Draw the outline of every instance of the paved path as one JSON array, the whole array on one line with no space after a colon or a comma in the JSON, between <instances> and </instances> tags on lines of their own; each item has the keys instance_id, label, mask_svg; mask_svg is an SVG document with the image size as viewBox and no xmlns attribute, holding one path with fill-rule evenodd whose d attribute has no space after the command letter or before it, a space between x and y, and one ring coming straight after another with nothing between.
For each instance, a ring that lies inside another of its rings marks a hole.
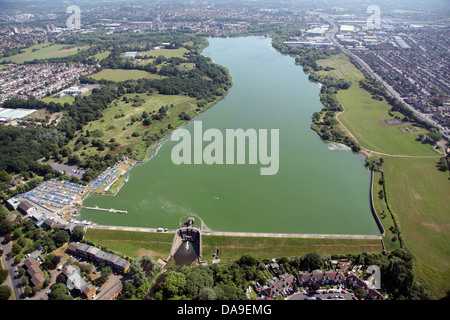
<instances>
[{"instance_id":1,"label":"paved path","mask_svg":"<svg viewBox=\"0 0 450 320\"><path fill-rule=\"evenodd\" d=\"M14 262L14 258L10 256L11 242L7 243L4 243L4 238L2 235L0 238L1 246L4 251L3 257L1 258L5 260L6 266L9 272L9 276L5 282L6 285L10 286L13 291L10 299L15 300L21 300L25 298L22 292L22 289L20 277L17 277L18 273L17 266Z\"/></svg>"},{"instance_id":2,"label":"paved path","mask_svg":"<svg viewBox=\"0 0 450 320\"><path fill-rule=\"evenodd\" d=\"M366 239L381 240L383 236L379 235L359 235L337 234L307 234L285 233L267 233L245 232L232 232L210 231L202 231L202 235L227 236L256 237L263 237L286 238L305 238L328 239ZM98 225L94 225L90 228L97 229L117 230L128 231L151 232L158 232L156 228L143 228L135 227L113 226ZM175 233L177 230L169 230L164 233Z\"/></svg>"}]
</instances>

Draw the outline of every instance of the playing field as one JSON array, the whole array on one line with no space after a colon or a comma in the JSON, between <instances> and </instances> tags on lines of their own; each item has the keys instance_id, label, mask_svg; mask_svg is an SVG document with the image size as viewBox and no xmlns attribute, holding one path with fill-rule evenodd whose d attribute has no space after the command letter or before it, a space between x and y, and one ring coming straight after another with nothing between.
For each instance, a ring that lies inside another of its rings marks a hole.
<instances>
[{"instance_id":1,"label":"playing field","mask_svg":"<svg viewBox=\"0 0 450 320\"><path fill-rule=\"evenodd\" d=\"M12 56L6 58L7 61L11 61L15 63L20 64L26 61L31 61L35 59L39 59L54 58L64 57L75 54L79 51L87 49L89 46L66 48L68 45L58 44L49 45L46 41L45 43L39 44L34 45L24 50L26 52Z\"/></svg>"},{"instance_id":2,"label":"playing field","mask_svg":"<svg viewBox=\"0 0 450 320\"><path fill-rule=\"evenodd\" d=\"M148 55L152 56L157 57L161 55L168 59L173 57L177 57L182 58L184 53L188 52L187 48L181 47L177 49L167 49L151 50L143 52L140 52L139 55L143 56Z\"/></svg>"},{"instance_id":3,"label":"playing field","mask_svg":"<svg viewBox=\"0 0 450 320\"><path fill-rule=\"evenodd\" d=\"M338 99L345 109L338 117L343 126L356 138L361 147L377 152L376 156L384 158L383 168L386 182L386 192L389 204L394 213L407 247L411 250L416 259L415 267L417 280L422 283L432 297L437 298L444 296L449 289L450 277L450 252L449 248L450 218L448 214L450 187L449 173L438 171L436 164L441 156L428 144L423 144L415 140L420 133L426 133L426 130L414 127L412 132L403 132L399 129L412 126L408 124L393 126L382 125L380 121L394 118L388 114L390 107L385 101L372 100L370 93L359 87L358 81L363 78L362 73L352 65L346 56L341 55L317 62L324 67L329 66L336 70L318 72L322 74L330 73L339 78L343 78L352 81L351 89L338 91ZM376 193L373 198L378 198ZM382 208L381 202L378 206Z\"/></svg>"},{"instance_id":4,"label":"playing field","mask_svg":"<svg viewBox=\"0 0 450 320\"><path fill-rule=\"evenodd\" d=\"M134 80L144 78L157 78L160 76L153 74L151 74L145 71L132 69L128 70L122 69L104 69L99 72L91 75L92 78L98 80L103 79L113 81L117 81Z\"/></svg>"}]
</instances>

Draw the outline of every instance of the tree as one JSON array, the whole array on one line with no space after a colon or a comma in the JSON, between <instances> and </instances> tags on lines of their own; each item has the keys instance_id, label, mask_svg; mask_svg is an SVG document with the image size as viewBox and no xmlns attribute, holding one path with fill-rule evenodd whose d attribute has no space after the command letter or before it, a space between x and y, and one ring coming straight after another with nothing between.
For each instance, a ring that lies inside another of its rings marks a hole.
<instances>
[{"instance_id":1,"label":"tree","mask_svg":"<svg viewBox=\"0 0 450 320\"><path fill-rule=\"evenodd\" d=\"M156 263L152 257L148 255L145 255L141 257L139 261L142 269L145 273L148 278L153 278L159 270L159 266L157 262Z\"/></svg>"},{"instance_id":2,"label":"tree","mask_svg":"<svg viewBox=\"0 0 450 320\"><path fill-rule=\"evenodd\" d=\"M206 269L199 267L196 268L186 276L186 292L188 296L194 299L198 298L201 290L206 287L212 287L214 282L212 275L208 273Z\"/></svg>"},{"instance_id":3,"label":"tree","mask_svg":"<svg viewBox=\"0 0 450 320\"><path fill-rule=\"evenodd\" d=\"M248 255L244 255L237 261L238 265L243 266L249 266L249 267L253 266L257 266L259 262L258 261L257 259L253 257Z\"/></svg>"},{"instance_id":4,"label":"tree","mask_svg":"<svg viewBox=\"0 0 450 320\"><path fill-rule=\"evenodd\" d=\"M49 299L52 300L73 300L73 298L69 295L67 295L67 288L66 284L62 283L57 283L51 287L51 292L49 295Z\"/></svg>"},{"instance_id":5,"label":"tree","mask_svg":"<svg viewBox=\"0 0 450 320\"><path fill-rule=\"evenodd\" d=\"M364 299L366 295L365 291L361 288L359 288L354 291L354 293L356 298L360 300Z\"/></svg>"},{"instance_id":6,"label":"tree","mask_svg":"<svg viewBox=\"0 0 450 320\"><path fill-rule=\"evenodd\" d=\"M205 288L202 288L199 294L199 300L216 300L217 298L216 294L212 288L208 287L203 287Z\"/></svg>"},{"instance_id":7,"label":"tree","mask_svg":"<svg viewBox=\"0 0 450 320\"><path fill-rule=\"evenodd\" d=\"M301 270L305 270L312 271L316 269L320 269L322 266L322 260L321 256L318 253L314 252L310 252L312 253L308 253L301 259L300 266Z\"/></svg>"},{"instance_id":8,"label":"tree","mask_svg":"<svg viewBox=\"0 0 450 320\"><path fill-rule=\"evenodd\" d=\"M82 228L76 228L72 234L70 236L70 241L73 242L80 242L83 238L85 234L85 233Z\"/></svg>"},{"instance_id":9,"label":"tree","mask_svg":"<svg viewBox=\"0 0 450 320\"><path fill-rule=\"evenodd\" d=\"M182 292L186 285L186 277L183 273L175 271L170 271L166 276L165 280L162 286L164 292L168 297L172 297L182 293Z\"/></svg>"},{"instance_id":10,"label":"tree","mask_svg":"<svg viewBox=\"0 0 450 320\"><path fill-rule=\"evenodd\" d=\"M136 288L140 286L146 282L147 278L145 272L141 266L139 259L136 259L131 262L129 270L130 275Z\"/></svg>"},{"instance_id":11,"label":"tree","mask_svg":"<svg viewBox=\"0 0 450 320\"><path fill-rule=\"evenodd\" d=\"M57 247L60 247L65 243L69 241L69 235L66 231L62 230L56 230L50 237L54 242Z\"/></svg>"},{"instance_id":12,"label":"tree","mask_svg":"<svg viewBox=\"0 0 450 320\"><path fill-rule=\"evenodd\" d=\"M123 286L123 290L122 292L121 299L125 300L129 300L136 299L136 287L132 284L129 282L125 282Z\"/></svg>"}]
</instances>

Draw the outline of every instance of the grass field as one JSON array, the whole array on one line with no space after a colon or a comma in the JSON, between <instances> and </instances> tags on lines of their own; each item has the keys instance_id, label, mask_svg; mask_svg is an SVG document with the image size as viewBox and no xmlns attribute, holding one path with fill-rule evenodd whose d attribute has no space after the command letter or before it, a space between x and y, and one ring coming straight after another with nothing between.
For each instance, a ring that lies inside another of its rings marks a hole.
<instances>
[{"instance_id":1,"label":"grass field","mask_svg":"<svg viewBox=\"0 0 450 320\"><path fill-rule=\"evenodd\" d=\"M49 45L49 42L44 42L46 43L37 44L30 47L26 49L24 49L24 53L19 54L5 58L8 62L10 60L15 63L20 64L26 61L31 61L35 59L56 58L60 57L64 57L75 54L79 51L87 49L90 46L76 47L66 49L62 49L68 45L58 44Z\"/></svg>"},{"instance_id":2,"label":"grass field","mask_svg":"<svg viewBox=\"0 0 450 320\"><path fill-rule=\"evenodd\" d=\"M436 166L437 159L409 158L400 158L388 157L385 161L385 175L388 199L399 225L407 246L416 258L416 274L420 282L425 286L432 296L436 298L444 296L449 289L450 271L450 228L449 205L450 183L448 173L437 171Z\"/></svg>"},{"instance_id":3,"label":"grass field","mask_svg":"<svg viewBox=\"0 0 450 320\"><path fill-rule=\"evenodd\" d=\"M94 58L98 61L100 61L105 58L109 56L110 52L111 51L103 51L105 52L101 52L95 55L94 54Z\"/></svg>"},{"instance_id":4,"label":"grass field","mask_svg":"<svg viewBox=\"0 0 450 320\"><path fill-rule=\"evenodd\" d=\"M404 133L398 128L411 126L410 124L406 124L399 126L382 126L379 122L384 120L395 119L387 113L391 107L386 101L380 101L372 99L370 93L359 87L359 80L365 79L363 75L348 59L345 55L337 55L324 61L319 60L318 64L324 67L331 66L336 69L328 72L336 77L352 81L352 85L349 89L338 91L338 99L346 110L337 117L344 126L356 139L361 147L369 150L393 155L396 154L420 156L438 156L430 144L423 145L415 140L420 133L426 133L425 129L418 129L414 132L410 133ZM318 74L326 74L326 71L322 71Z\"/></svg>"},{"instance_id":5,"label":"grass field","mask_svg":"<svg viewBox=\"0 0 450 320\"><path fill-rule=\"evenodd\" d=\"M361 147L381 153L385 161L383 165L386 183L386 190L389 206L393 211L406 245L416 258L415 262L416 278L426 289L432 298L442 298L450 288L450 266L449 233L450 221L448 208L450 189L449 173L437 171L436 164L441 156L428 144L423 144L415 140L420 133L426 133L426 130L418 128L411 133L403 133L398 128L411 125L405 125L388 127L380 125L379 121L393 118L388 113L390 106L384 101L373 100L368 92L359 87L358 81L363 78L362 73L351 64L346 56L340 55L317 62L324 67L331 66L336 70L318 72L322 74L331 73L337 77L351 80L353 84L350 89L338 91L338 99L345 109L338 117L342 124L357 140ZM376 210L386 210L382 202L375 201ZM389 243L390 239L386 237L385 241L390 249L395 248L395 244ZM382 220L385 229L389 229L389 224ZM373 199L377 199L376 192Z\"/></svg>"},{"instance_id":6,"label":"grass field","mask_svg":"<svg viewBox=\"0 0 450 320\"><path fill-rule=\"evenodd\" d=\"M181 47L177 49L169 49L151 50L143 52L139 52L138 55L143 56L148 55L152 56L157 57L161 55L168 59L173 57L177 57L182 58L184 53L188 52L187 48Z\"/></svg>"},{"instance_id":7,"label":"grass field","mask_svg":"<svg viewBox=\"0 0 450 320\"><path fill-rule=\"evenodd\" d=\"M41 98L41 100L47 103L53 102L55 103L59 103L63 104L67 102L67 103L71 104L75 99L76 98L71 95L65 95L59 98L53 97L47 97Z\"/></svg>"},{"instance_id":8,"label":"grass field","mask_svg":"<svg viewBox=\"0 0 450 320\"><path fill-rule=\"evenodd\" d=\"M142 70L138 70L132 69L128 70L122 69L104 69L99 72L89 76L97 80L103 79L113 81L117 81L134 80L144 78L158 78L158 75L152 74Z\"/></svg>"},{"instance_id":9,"label":"grass field","mask_svg":"<svg viewBox=\"0 0 450 320\"><path fill-rule=\"evenodd\" d=\"M128 94L124 95L131 100L137 97L144 100L141 106L133 107L133 102L126 102L121 99L112 103L111 106L103 111L103 117L86 125L81 132L77 132L74 139L69 143L69 147L74 147L75 140L83 134L87 129L91 132L97 131L103 134L98 138L109 144L112 137L119 146L111 152L118 153L122 152L129 147L134 151L138 160L144 160L147 153L148 147L146 141L143 141L143 137L149 137L154 134L162 137L161 130L166 131L170 123L174 129L183 122L177 116L183 111L191 114L196 108L196 99L180 95L165 95L155 94L148 96L145 94ZM144 126L142 121L136 121L132 123L133 118L140 118L145 110L150 116L153 112L157 112L161 106L169 106L173 104L173 108L169 108L167 112L167 117L159 121L155 121L149 126ZM87 155L92 154L102 154L110 152L108 147L103 151L99 152L96 148L88 145L79 150L79 153L83 152ZM134 136L133 133L139 134Z\"/></svg>"},{"instance_id":10,"label":"grass field","mask_svg":"<svg viewBox=\"0 0 450 320\"><path fill-rule=\"evenodd\" d=\"M312 239L298 239L278 238L256 237L244 237L214 236L208 235L202 237L203 243L203 255L202 260L212 261L215 248L219 248L219 258L223 261L231 262L237 260L243 255L249 254L260 259L282 257L290 257L302 255L313 251L325 254L337 254L371 252L378 252L382 249L381 242L377 240ZM145 254L153 256L156 260L160 258L165 259L169 256L174 234L162 233L136 232L112 230L88 229L85 240L105 246L109 249L126 255L133 258L139 257Z\"/></svg>"}]
</instances>

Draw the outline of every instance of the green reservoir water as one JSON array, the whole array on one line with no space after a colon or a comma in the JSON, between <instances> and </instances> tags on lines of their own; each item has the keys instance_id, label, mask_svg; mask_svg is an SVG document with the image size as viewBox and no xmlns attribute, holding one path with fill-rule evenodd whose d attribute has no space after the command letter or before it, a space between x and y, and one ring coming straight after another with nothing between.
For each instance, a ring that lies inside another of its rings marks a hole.
<instances>
[{"instance_id":1,"label":"green reservoir water","mask_svg":"<svg viewBox=\"0 0 450 320\"><path fill-rule=\"evenodd\" d=\"M260 175L261 164L224 165L173 165L171 158L172 148L179 143L166 138L158 147L149 161L132 169L129 180L116 196L90 196L83 202L83 206L128 210L128 215L98 211L82 210L80 220L86 219L101 224L123 226L177 228L181 218L191 216L203 220L203 227L215 231L296 233L361 234L380 234L371 212L369 203L370 173L364 166L364 156L353 153L343 146L322 142L316 133L310 129L312 114L322 108L319 98L319 85L310 82L300 66L295 66L293 58L281 54L272 49L270 38L246 37L226 39L210 39L210 45L203 52L217 63L227 67L233 77L233 86L225 98L195 119L202 121L203 131L209 128L226 129L279 129L279 172L275 175ZM193 123L184 126L193 134Z\"/></svg>"}]
</instances>

